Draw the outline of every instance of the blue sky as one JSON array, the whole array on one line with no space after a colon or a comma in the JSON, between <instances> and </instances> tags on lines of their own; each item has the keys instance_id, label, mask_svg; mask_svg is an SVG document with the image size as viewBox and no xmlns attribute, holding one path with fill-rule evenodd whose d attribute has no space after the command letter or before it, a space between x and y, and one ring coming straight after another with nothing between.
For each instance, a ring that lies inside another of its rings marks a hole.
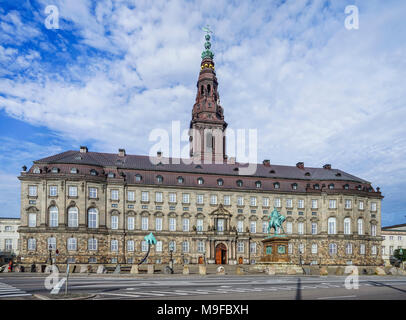
<instances>
[{"instance_id":1,"label":"blue sky","mask_svg":"<svg viewBox=\"0 0 406 320\"><path fill-rule=\"evenodd\" d=\"M320 167L326 163L372 182L374 187L380 186L384 195L382 217L383 226L406 221L406 125L406 92L404 83L406 75L405 1L346 1L227 1L223 0L185 1L23 1L0 0L0 216L19 216L19 183L17 178L23 165L31 166L33 160L84 145L93 151L114 152L121 148L132 154L147 154L153 143L147 140L153 128L169 128L171 120L179 120L184 128L188 126L195 97L203 40L202 26L209 24L214 31L212 46L214 52L221 101L230 129L257 128L259 136L258 159L271 159L271 163L293 165L299 161L305 162L305 166ZM347 30L344 25L346 5L356 5L359 10L359 30ZM59 10L59 29L47 29L45 7L54 4Z\"/></svg>"}]
</instances>

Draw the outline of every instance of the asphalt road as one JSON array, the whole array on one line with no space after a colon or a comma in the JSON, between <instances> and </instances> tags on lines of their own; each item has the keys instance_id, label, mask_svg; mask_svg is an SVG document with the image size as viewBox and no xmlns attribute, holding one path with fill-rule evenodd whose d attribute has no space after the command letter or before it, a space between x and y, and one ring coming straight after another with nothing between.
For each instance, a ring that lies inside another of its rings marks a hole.
<instances>
[{"instance_id":1,"label":"asphalt road","mask_svg":"<svg viewBox=\"0 0 406 320\"><path fill-rule=\"evenodd\" d=\"M134 277L122 275L118 276L112 275L71 275L69 279L69 292L75 294L93 294L95 300L109 300L113 299L138 300L226 300L230 299L237 300L276 300L280 299L295 300L373 300L377 299L400 300L406 300L406 277L382 276L359 276L359 288L347 289L345 285L346 276L301 276L231 275L219 276L215 275L201 276L194 275L184 276L180 275L144 276ZM43 297L56 297L45 288L44 281L48 275L26 274L0 274L0 299L36 299ZM64 282L59 292L64 293L65 287Z\"/></svg>"}]
</instances>

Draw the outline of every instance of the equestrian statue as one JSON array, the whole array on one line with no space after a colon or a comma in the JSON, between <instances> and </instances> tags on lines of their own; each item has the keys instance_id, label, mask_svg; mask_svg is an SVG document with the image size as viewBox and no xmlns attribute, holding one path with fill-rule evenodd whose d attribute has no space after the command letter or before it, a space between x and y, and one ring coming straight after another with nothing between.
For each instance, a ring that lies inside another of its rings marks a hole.
<instances>
[{"instance_id":1,"label":"equestrian statue","mask_svg":"<svg viewBox=\"0 0 406 320\"><path fill-rule=\"evenodd\" d=\"M274 234L275 236L278 235L278 228L281 228L283 232L284 233L285 233L284 228L283 230L282 224L285 220L285 217L281 214L278 212L276 208L274 208L274 209L268 216L269 220L268 231L269 235L271 230L273 227L275 232Z\"/></svg>"}]
</instances>

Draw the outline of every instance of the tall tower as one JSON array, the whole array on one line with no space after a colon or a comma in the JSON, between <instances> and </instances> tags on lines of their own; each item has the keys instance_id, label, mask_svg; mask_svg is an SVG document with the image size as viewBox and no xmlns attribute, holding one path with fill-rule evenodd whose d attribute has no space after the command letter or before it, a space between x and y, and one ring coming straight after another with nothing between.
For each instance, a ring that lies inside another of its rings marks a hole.
<instances>
[{"instance_id":1,"label":"tall tower","mask_svg":"<svg viewBox=\"0 0 406 320\"><path fill-rule=\"evenodd\" d=\"M226 147L225 142L225 132L227 124L224 120L223 109L220 105L220 101L218 91L218 86L213 59L214 55L210 50L211 46L210 39L210 35L211 31L207 28L205 28L206 33L205 38L205 49L202 53L202 58L199 76L197 83L197 93L195 102L192 113L192 119L190 123L190 155L195 162L202 161L205 163L223 163L227 157L225 154Z\"/></svg>"}]
</instances>

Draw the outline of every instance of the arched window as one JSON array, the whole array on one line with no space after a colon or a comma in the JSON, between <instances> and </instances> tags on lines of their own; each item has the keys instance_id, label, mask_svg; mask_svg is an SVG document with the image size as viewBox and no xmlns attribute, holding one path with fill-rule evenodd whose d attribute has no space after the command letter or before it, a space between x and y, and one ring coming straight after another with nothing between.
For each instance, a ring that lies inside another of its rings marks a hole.
<instances>
[{"instance_id":1,"label":"arched window","mask_svg":"<svg viewBox=\"0 0 406 320\"><path fill-rule=\"evenodd\" d=\"M217 182L218 186L223 186L224 182L222 179L218 179Z\"/></svg>"},{"instance_id":2,"label":"arched window","mask_svg":"<svg viewBox=\"0 0 406 320\"><path fill-rule=\"evenodd\" d=\"M334 184L329 184L328 188L331 190L334 189Z\"/></svg>"},{"instance_id":3,"label":"arched window","mask_svg":"<svg viewBox=\"0 0 406 320\"><path fill-rule=\"evenodd\" d=\"M92 176L96 176L98 174L96 170L95 169L91 169L90 172L90 173Z\"/></svg>"},{"instance_id":4,"label":"arched window","mask_svg":"<svg viewBox=\"0 0 406 320\"><path fill-rule=\"evenodd\" d=\"M140 182L142 180L142 176L140 174L136 174L135 176L135 180L136 182Z\"/></svg>"},{"instance_id":5,"label":"arched window","mask_svg":"<svg viewBox=\"0 0 406 320\"><path fill-rule=\"evenodd\" d=\"M177 182L180 184L184 183L184 178L180 176L177 178Z\"/></svg>"},{"instance_id":6,"label":"arched window","mask_svg":"<svg viewBox=\"0 0 406 320\"><path fill-rule=\"evenodd\" d=\"M78 169L76 168L71 168L70 173L73 174L77 174L78 173Z\"/></svg>"},{"instance_id":7,"label":"arched window","mask_svg":"<svg viewBox=\"0 0 406 320\"><path fill-rule=\"evenodd\" d=\"M279 182L275 182L274 184L274 188L277 189L281 188L280 187L280 186Z\"/></svg>"},{"instance_id":8,"label":"arched window","mask_svg":"<svg viewBox=\"0 0 406 320\"><path fill-rule=\"evenodd\" d=\"M199 177L197 180L198 184L201 185L205 182L204 181L203 178Z\"/></svg>"},{"instance_id":9,"label":"arched window","mask_svg":"<svg viewBox=\"0 0 406 320\"><path fill-rule=\"evenodd\" d=\"M351 234L351 219L349 218L345 218L344 221L344 234L349 235Z\"/></svg>"},{"instance_id":10,"label":"arched window","mask_svg":"<svg viewBox=\"0 0 406 320\"><path fill-rule=\"evenodd\" d=\"M88 228L98 228L98 210L95 208L90 208L88 211Z\"/></svg>"},{"instance_id":11,"label":"arched window","mask_svg":"<svg viewBox=\"0 0 406 320\"><path fill-rule=\"evenodd\" d=\"M336 234L336 218L332 217L331 216L328 220L328 234Z\"/></svg>"},{"instance_id":12,"label":"arched window","mask_svg":"<svg viewBox=\"0 0 406 320\"><path fill-rule=\"evenodd\" d=\"M115 177L115 173L111 172L108 173L108 178L114 178Z\"/></svg>"},{"instance_id":13,"label":"arched window","mask_svg":"<svg viewBox=\"0 0 406 320\"><path fill-rule=\"evenodd\" d=\"M243 185L243 184L242 180L239 180L236 182L238 187L242 187Z\"/></svg>"},{"instance_id":14,"label":"arched window","mask_svg":"<svg viewBox=\"0 0 406 320\"><path fill-rule=\"evenodd\" d=\"M59 172L59 168L53 167L51 171L53 173L58 173Z\"/></svg>"},{"instance_id":15,"label":"arched window","mask_svg":"<svg viewBox=\"0 0 406 320\"><path fill-rule=\"evenodd\" d=\"M315 190L319 190L320 188L319 184L314 184L314 188Z\"/></svg>"},{"instance_id":16,"label":"arched window","mask_svg":"<svg viewBox=\"0 0 406 320\"><path fill-rule=\"evenodd\" d=\"M76 251L77 249L77 239L72 237L70 238L68 238L67 245L68 252L69 251Z\"/></svg>"},{"instance_id":17,"label":"arched window","mask_svg":"<svg viewBox=\"0 0 406 320\"><path fill-rule=\"evenodd\" d=\"M296 184L298 183L293 183L292 185L292 189L295 190L297 190L298 185Z\"/></svg>"},{"instance_id":18,"label":"arched window","mask_svg":"<svg viewBox=\"0 0 406 320\"><path fill-rule=\"evenodd\" d=\"M38 174L42 171L37 167L36 166L33 170L34 175L35 174Z\"/></svg>"},{"instance_id":19,"label":"arched window","mask_svg":"<svg viewBox=\"0 0 406 320\"><path fill-rule=\"evenodd\" d=\"M255 184L256 188L261 188L261 184L262 186L261 181L256 181Z\"/></svg>"},{"instance_id":20,"label":"arched window","mask_svg":"<svg viewBox=\"0 0 406 320\"><path fill-rule=\"evenodd\" d=\"M330 243L329 246L329 253L330 255L334 255L337 254L337 245L334 243Z\"/></svg>"},{"instance_id":21,"label":"arched window","mask_svg":"<svg viewBox=\"0 0 406 320\"><path fill-rule=\"evenodd\" d=\"M163 177L160 175L159 174L156 178L158 183L162 183L163 181Z\"/></svg>"},{"instance_id":22,"label":"arched window","mask_svg":"<svg viewBox=\"0 0 406 320\"><path fill-rule=\"evenodd\" d=\"M363 235L364 234L363 227L363 219L361 218L359 218L357 222L358 228L358 233L359 235Z\"/></svg>"},{"instance_id":23,"label":"arched window","mask_svg":"<svg viewBox=\"0 0 406 320\"><path fill-rule=\"evenodd\" d=\"M49 208L49 226L52 227L58 227L58 208L55 206L53 206Z\"/></svg>"},{"instance_id":24,"label":"arched window","mask_svg":"<svg viewBox=\"0 0 406 320\"><path fill-rule=\"evenodd\" d=\"M29 250L31 251L36 250L36 239L34 238L29 238L28 241L27 245L28 249Z\"/></svg>"},{"instance_id":25,"label":"arched window","mask_svg":"<svg viewBox=\"0 0 406 320\"><path fill-rule=\"evenodd\" d=\"M349 185L347 184L345 184L344 187L345 190L348 190L349 189Z\"/></svg>"},{"instance_id":26,"label":"arched window","mask_svg":"<svg viewBox=\"0 0 406 320\"><path fill-rule=\"evenodd\" d=\"M204 87L205 86L201 85L201 95L205 94L204 93Z\"/></svg>"},{"instance_id":27,"label":"arched window","mask_svg":"<svg viewBox=\"0 0 406 320\"><path fill-rule=\"evenodd\" d=\"M209 83L207 86L208 95L209 94L210 94L211 91L211 87Z\"/></svg>"},{"instance_id":28,"label":"arched window","mask_svg":"<svg viewBox=\"0 0 406 320\"><path fill-rule=\"evenodd\" d=\"M68 227L78 227L78 208L76 207L70 207L68 210Z\"/></svg>"}]
</instances>

